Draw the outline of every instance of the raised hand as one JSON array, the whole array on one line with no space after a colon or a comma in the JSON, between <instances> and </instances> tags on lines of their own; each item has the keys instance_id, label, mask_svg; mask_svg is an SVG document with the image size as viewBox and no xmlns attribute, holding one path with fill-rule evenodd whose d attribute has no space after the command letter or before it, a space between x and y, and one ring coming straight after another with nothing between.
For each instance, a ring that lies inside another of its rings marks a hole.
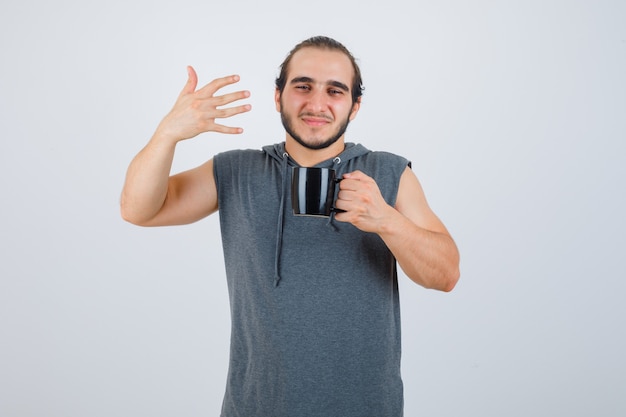
<instances>
[{"instance_id":1,"label":"raised hand","mask_svg":"<svg viewBox=\"0 0 626 417\"><path fill-rule=\"evenodd\" d=\"M229 85L239 82L239 75L233 75L216 79L196 91L198 80L196 72L192 66L187 67L188 79L186 84L179 95L171 111L166 115L157 128L156 135L167 139L176 142L194 137L201 133L213 131L228 134L239 134L243 132L242 127L231 127L220 124L215 121L250 111L252 105L246 104L239 105L232 107L223 107L249 97L251 92L245 90L219 95L215 95L219 90Z\"/></svg>"}]
</instances>

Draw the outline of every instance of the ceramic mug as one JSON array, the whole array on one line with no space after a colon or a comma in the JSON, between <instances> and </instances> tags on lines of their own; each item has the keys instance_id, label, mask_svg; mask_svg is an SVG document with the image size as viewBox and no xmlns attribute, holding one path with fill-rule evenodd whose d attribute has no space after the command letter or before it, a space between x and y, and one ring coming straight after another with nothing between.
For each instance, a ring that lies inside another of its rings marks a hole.
<instances>
[{"instance_id":1,"label":"ceramic mug","mask_svg":"<svg viewBox=\"0 0 626 417\"><path fill-rule=\"evenodd\" d=\"M337 185L341 178L337 178L335 170L330 168L304 167L293 167L291 193L293 213L299 215L329 217L331 213L341 211L334 207L335 196Z\"/></svg>"}]
</instances>

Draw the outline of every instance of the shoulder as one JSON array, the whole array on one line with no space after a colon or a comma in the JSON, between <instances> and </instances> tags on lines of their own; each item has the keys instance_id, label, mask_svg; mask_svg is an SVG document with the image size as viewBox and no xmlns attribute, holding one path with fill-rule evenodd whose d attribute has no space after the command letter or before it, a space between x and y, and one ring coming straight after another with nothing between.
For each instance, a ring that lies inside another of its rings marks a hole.
<instances>
[{"instance_id":1,"label":"shoulder","mask_svg":"<svg viewBox=\"0 0 626 417\"><path fill-rule=\"evenodd\" d=\"M385 151L372 151L366 155L373 159L379 163L387 164L391 164L398 167L403 171L407 166L411 167L411 162L406 158L402 156L389 152Z\"/></svg>"},{"instance_id":2,"label":"shoulder","mask_svg":"<svg viewBox=\"0 0 626 417\"><path fill-rule=\"evenodd\" d=\"M238 149L236 150L231 150L219 153L213 157L214 163L214 170L216 174L235 171L240 171L253 168L254 167L265 160L266 156L262 150L246 149Z\"/></svg>"},{"instance_id":3,"label":"shoulder","mask_svg":"<svg viewBox=\"0 0 626 417\"><path fill-rule=\"evenodd\" d=\"M252 160L264 157L264 153L262 150L248 149L236 149L222 152L215 155L213 159L217 162L226 164L235 161L239 162L246 160Z\"/></svg>"},{"instance_id":4,"label":"shoulder","mask_svg":"<svg viewBox=\"0 0 626 417\"><path fill-rule=\"evenodd\" d=\"M411 166L411 162L404 157L387 151L370 151L354 159L355 168L359 169L371 176L377 179L377 181L386 180L396 185L407 168Z\"/></svg>"},{"instance_id":5,"label":"shoulder","mask_svg":"<svg viewBox=\"0 0 626 417\"><path fill-rule=\"evenodd\" d=\"M243 186L249 187L260 187L272 182L279 176L280 167L280 163L274 156L263 149L259 150L251 149L239 149L237 150L230 150L216 154L213 158L213 170L215 181L218 185L218 189L225 189L224 187L230 184L239 188Z\"/></svg>"},{"instance_id":6,"label":"shoulder","mask_svg":"<svg viewBox=\"0 0 626 417\"><path fill-rule=\"evenodd\" d=\"M387 169L394 169L402 171L408 166L411 167L411 162L406 158L400 155L391 152L379 150L370 150L360 144L348 144L352 145L350 149L356 162L376 168L380 166L387 167Z\"/></svg>"}]
</instances>

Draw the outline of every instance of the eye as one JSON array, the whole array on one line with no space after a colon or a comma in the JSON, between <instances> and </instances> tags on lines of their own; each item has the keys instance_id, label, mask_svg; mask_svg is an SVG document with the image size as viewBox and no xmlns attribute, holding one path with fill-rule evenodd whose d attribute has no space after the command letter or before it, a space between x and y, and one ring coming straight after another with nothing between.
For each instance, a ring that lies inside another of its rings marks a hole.
<instances>
[{"instance_id":1,"label":"eye","mask_svg":"<svg viewBox=\"0 0 626 417\"><path fill-rule=\"evenodd\" d=\"M300 85L296 85L296 87L295 88L299 90L306 91L310 90L310 86L302 84Z\"/></svg>"}]
</instances>

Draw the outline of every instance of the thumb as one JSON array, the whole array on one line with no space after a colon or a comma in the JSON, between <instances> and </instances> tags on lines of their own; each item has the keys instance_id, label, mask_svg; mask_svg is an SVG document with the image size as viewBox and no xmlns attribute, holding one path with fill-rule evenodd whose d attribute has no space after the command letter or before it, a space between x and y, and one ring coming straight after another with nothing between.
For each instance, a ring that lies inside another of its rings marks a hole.
<instances>
[{"instance_id":1,"label":"thumb","mask_svg":"<svg viewBox=\"0 0 626 417\"><path fill-rule=\"evenodd\" d=\"M196 89L198 81L197 73L196 72L192 66L187 66L188 79L180 95L188 94L193 93Z\"/></svg>"},{"instance_id":2,"label":"thumb","mask_svg":"<svg viewBox=\"0 0 626 417\"><path fill-rule=\"evenodd\" d=\"M343 178L349 179L347 178L357 179L361 179L362 175L362 172L358 170L356 170L351 172L345 173L343 174Z\"/></svg>"}]
</instances>

